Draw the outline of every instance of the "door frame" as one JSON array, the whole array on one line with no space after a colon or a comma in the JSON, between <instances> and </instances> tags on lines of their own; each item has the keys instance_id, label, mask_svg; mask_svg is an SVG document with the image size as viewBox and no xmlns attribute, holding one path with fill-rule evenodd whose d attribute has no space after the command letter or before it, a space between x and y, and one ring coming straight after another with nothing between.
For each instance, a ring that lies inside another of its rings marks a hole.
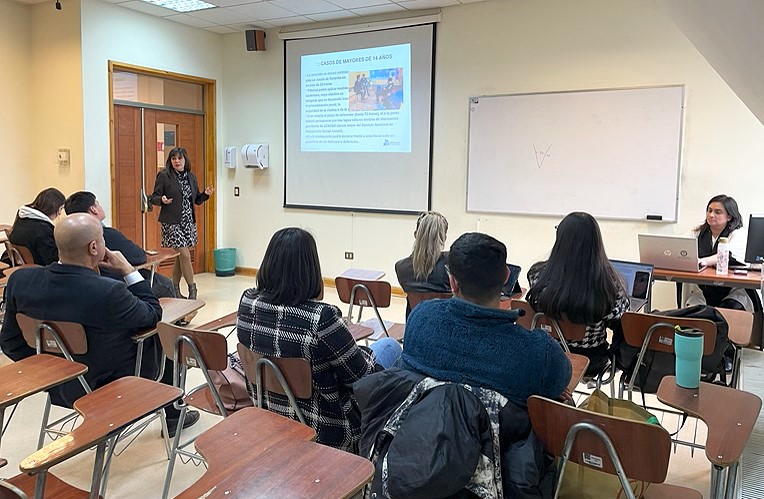
<instances>
[{"instance_id":1,"label":"door frame","mask_svg":"<svg viewBox=\"0 0 764 499\"><path fill-rule=\"evenodd\" d=\"M202 85L203 89L204 115L204 136L205 176L206 184L216 186L217 159L216 148L216 84L215 80L145 67L108 60L108 67L110 162L111 194L112 208L116 197L116 152L114 132L114 118L113 75L114 71L123 71ZM205 212L205 237L203 242L206 256L203 268L205 272L214 272L214 262L211 256L216 242L216 204L208 202L202 205ZM116 223L115 216L115 210L111 208L112 218L112 225Z\"/></svg>"}]
</instances>

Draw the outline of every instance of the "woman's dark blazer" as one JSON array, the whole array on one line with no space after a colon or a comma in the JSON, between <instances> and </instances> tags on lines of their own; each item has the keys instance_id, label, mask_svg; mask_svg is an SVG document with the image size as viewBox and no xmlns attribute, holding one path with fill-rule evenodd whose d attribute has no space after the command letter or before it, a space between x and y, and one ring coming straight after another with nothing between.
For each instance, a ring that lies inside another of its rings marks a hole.
<instances>
[{"instance_id":1,"label":"woman's dark blazer","mask_svg":"<svg viewBox=\"0 0 764 499\"><path fill-rule=\"evenodd\" d=\"M182 210L182 189L177 175L171 167L166 167L158 172L155 183L154 190L150 198L150 202L155 205L161 206L159 221L163 223L174 224L178 224L181 222ZM209 198L209 195L199 190L196 178L189 169L188 174L192 193L191 198L192 204L200 205ZM163 205L161 199L163 195L174 200L171 204ZM195 223L196 220L194 211L192 208L192 218Z\"/></svg>"},{"instance_id":2,"label":"woman's dark blazer","mask_svg":"<svg viewBox=\"0 0 764 499\"><path fill-rule=\"evenodd\" d=\"M58 251L54 237L54 224L43 220L28 218L17 218L8 236L10 243L28 248L33 258L35 264L45 266L58 261Z\"/></svg>"}]
</instances>

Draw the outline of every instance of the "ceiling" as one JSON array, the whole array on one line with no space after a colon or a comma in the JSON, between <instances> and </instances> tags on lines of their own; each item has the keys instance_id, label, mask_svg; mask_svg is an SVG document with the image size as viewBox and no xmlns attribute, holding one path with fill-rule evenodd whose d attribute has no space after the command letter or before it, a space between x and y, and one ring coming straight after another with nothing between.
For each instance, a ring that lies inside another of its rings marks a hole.
<instances>
[{"instance_id":1,"label":"ceiling","mask_svg":"<svg viewBox=\"0 0 764 499\"><path fill-rule=\"evenodd\" d=\"M238 32L254 28L263 29L327 21L352 19L357 17L442 7L478 2L484 0L204 0L218 7L183 14L139 0L103 0L108 2L151 15L195 27L223 34ZM50 2L53 9L54 0L18 0L27 4ZM62 6L66 8L66 0L61 0Z\"/></svg>"}]
</instances>

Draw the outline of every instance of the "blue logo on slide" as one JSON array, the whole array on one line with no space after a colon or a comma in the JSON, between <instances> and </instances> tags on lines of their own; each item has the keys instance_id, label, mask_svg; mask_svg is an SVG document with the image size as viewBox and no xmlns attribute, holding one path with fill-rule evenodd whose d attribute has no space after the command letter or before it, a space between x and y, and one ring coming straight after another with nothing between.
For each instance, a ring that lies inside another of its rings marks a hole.
<instances>
[{"instance_id":1,"label":"blue logo on slide","mask_svg":"<svg viewBox=\"0 0 764 499\"><path fill-rule=\"evenodd\" d=\"M398 146L400 145L400 141L390 141L387 139L385 139L383 143L383 146Z\"/></svg>"}]
</instances>

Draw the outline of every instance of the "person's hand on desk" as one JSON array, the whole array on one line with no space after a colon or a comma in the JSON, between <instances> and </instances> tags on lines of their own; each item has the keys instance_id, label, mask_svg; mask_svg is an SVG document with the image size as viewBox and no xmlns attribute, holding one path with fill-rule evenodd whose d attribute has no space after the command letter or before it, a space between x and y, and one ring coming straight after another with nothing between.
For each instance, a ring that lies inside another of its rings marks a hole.
<instances>
[{"instance_id":1,"label":"person's hand on desk","mask_svg":"<svg viewBox=\"0 0 764 499\"><path fill-rule=\"evenodd\" d=\"M714 255L702 258L699 259L699 268L704 269L702 268L711 267L715 267L716 265L717 256L715 255Z\"/></svg>"},{"instance_id":2,"label":"person's hand on desk","mask_svg":"<svg viewBox=\"0 0 764 499\"><path fill-rule=\"evenodd\" d=\"M106 248L104 256L104 260L99 264L101 268L118 272L123 276L125 276L135 271L135 269L119 251L112 251Z\"/></svg>"}]
</instances>

